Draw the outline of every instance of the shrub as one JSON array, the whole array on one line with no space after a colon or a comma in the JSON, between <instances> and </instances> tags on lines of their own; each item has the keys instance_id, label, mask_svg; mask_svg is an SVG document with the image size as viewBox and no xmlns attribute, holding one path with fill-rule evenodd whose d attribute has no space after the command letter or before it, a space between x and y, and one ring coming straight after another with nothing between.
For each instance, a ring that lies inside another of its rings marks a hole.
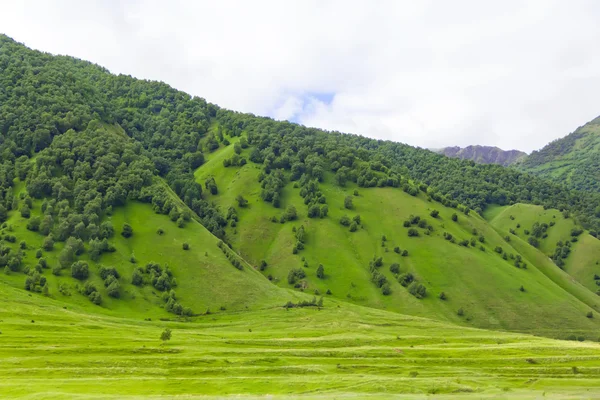
<instances>
[{"instance_id":1,"label":"shrub","mask_svg":"<svg viewBox=\"0 0 600 400\"><path fill-rule=\"evenodd\" d=\"M88 278L89 274L89 267L87 263L83 261L77 261L71 265L71 273L72 277L80 280L84 280Z\"/></svg>"},{"instance_id":2,"label":"shrub","mask_svg":"<svg viewBox=\"0 0 600 400\"><path fill-rule=\"evenodd\" d=\"M132 236L133 234L133 229L130 224L125 223L123 226L123 228L121 234L124 238L128 238Z\"/></svg>"},{"instance_id":3,"label":"shrub","mask_svg":"<svg viewBox=\"0 0 600 400\"><path fill-rule=\"evenodd\" d=\"M353 221L350 226L350 232L356 232L358 228L358 227L357 223Z\"/></svg>"},{"instance_id":4,"label":"shrub","mask_svg":"<svg viewBox=\"0 0 600 400\"><path fill-rule=\"evenodd\" d=\"M440 292L439 297L440 300L446 300L447 298L446 294L444 292Z\"/></svg>"},{"instance_id":5,"label":"shrub","mask_svg":"<svg viewBox=\"0 0 600 400\"><path fill-rule=\"evenodd\" d=\"M322 264L319 264L318 268L317 269L316 274L319 279L324 279L325 277L324 268Z\"/></svg>"},{"instance_id":6,"label":"shrub","mask_svg":"<svg viewBox=\"0 0 600 400\"><path fill-rule=\"evenodd\" d=\"M417 282L413 282L409 285L408 289L409 293L419 299L425 298L426 294L426 287L423 285Z\"/></svg>"},{"instance_id":7,"label":"shrub","mask_svg":"<svg viewBox=\"0 0 600 400\"><path fill-rule=\"evenodd\" d=\"M346 215L345 215L340 218L340 224L344 226L350 226L351 222L350 218Z\"/></svg>"},{"instance_id":8,"label":"shrub","mask_svg":"<svg viewBox=\"0 0 600 400\"><path fill-rule=\"evenodd\" d=\"M464 312L463 308L459 308L457 311L457 315L460 316L464 316Z\"/></svg>"},{"instance_id":9,"label":"shrub","mask_svg":"<svg viewBox=\"0 0 600 400\"><path fill-rule=\"evenodd\" d=\"M453 213L451 217L452 221L457 222L458 220L458 215L455 213Z\"/></svg>"},{"instance_id":10,"label":"shrub","mask_svg":"<svg viewBox=\"0 0 600 400\"><path fill-rule=\"evenodd\" d=\"M419 234L418 230L414 228L410 228L408 231L408 236L411 237L418 237L419 235Z\"/></svg>"},{"instance_id":11,"label":"shrub","mask_svg":"<svg viewBox=\"0 0 600 400\"><path fill-rule=\"evenodd\" d=\"M586 314L586 317L591 319L592 317L593 319L593 313L594 312L590 311Z\"/></svg>"},{"instance_id":12,"label":"shrub","mask_svg":"<svg viewBox=\"0 0 600 400\"><path fill-rule=\"evenodd\" d=\"M161 334L160 339L164 342L168 341L171 339L172 333L170 329L169 328L165 328L165 329Z\"/></svg>"},{"instance_id":13,"label":"shrub","mask_svg":"<svg viewBox=\"0 0 600 400\"><path fill-rule=\"evenodd\" d=\"M347 209L353 209L353 204L352 197L350 196L346 196L344 200L344 207Z\"/></svg>"},{"instance_id":14,"label":"shrub","mask_svg":"<svg viewBox=\"0 0 600 400\"><path fill-rule=\"evenodd\" d=\"M439 216L439 211L437 210L432 210L430 214L431 217L436 218Z\"/></svg>"},{"instance_id":15,"label":"shrub","mask_svg":"<svg viewBox=\"0 0 600 400\"><path fill-rule=\"evenodd\" d=\"M382 294L386 296L391 294L391 290L390 286L387 282L383 284L381 288Z\"/></svg>"},{"instance_id":16,"label":"shrub","mask_svg":"<svg viewBox=\"0 0 600 400\"><path fill-rule=\"evenodd\" d=\"M398 274L400 271L400 267L398 263L394 263L390 265L390 272L392 272L394 274Z\"/></svg>"},{"instance_id":17,"label":"shrub","mask_svg":"<svg viewBox=\"0 0 600 400\"><path fill-rule=\"evenodd\" d=\"M186 242L185 241L182 245L183 250L187 250L185 251L189 250L190 247L188 243Z\"/></svg>"}]
</instances>

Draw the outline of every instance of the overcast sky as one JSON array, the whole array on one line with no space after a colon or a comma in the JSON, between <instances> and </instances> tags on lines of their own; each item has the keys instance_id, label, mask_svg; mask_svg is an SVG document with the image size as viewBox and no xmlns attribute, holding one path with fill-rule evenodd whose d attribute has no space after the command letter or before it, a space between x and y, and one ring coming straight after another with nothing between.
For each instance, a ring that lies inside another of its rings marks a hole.
<instances>
[{"instance_id":1,"label":"overcast sky","mask_svg":"<svg viewBox=\"0 0 600 400\"><path fill-rule=\"evenodd\" d=\"M294 1L28 1L0 0L0 31L33 48L54 53L71 55L97 63L114 72L162 81L227 108L294 121L311 126L403 142L423 147L477 144L530 151L564 135L600 114L600 1L563 0L517 1Z\"/></svg>"}]
</instances>

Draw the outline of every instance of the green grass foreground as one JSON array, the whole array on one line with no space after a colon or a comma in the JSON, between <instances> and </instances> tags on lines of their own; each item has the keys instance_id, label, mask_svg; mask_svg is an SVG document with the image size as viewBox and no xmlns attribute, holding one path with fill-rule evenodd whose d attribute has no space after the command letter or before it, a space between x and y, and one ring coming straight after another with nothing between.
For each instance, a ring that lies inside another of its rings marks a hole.
<instances>
[{"instance_id":1,"label":"green grass foreground","mask_svg":"<svg viewBox=\"0 0 600 400\"><path fill-rule=\"evenodd\" d=\"M560 341L526 335L496 332L460 327L358 306L327 301L324 309L271 309L247 312L204 316L187 323L135 320L88 314L78 308L64 308L61 303L0 285L0 303L0 392L2 398L74 398L78 399L133 398L192 398L233 396L271 398L418 398L434 395L455 398L598 398L600 394L600 345L593 342ZM172 339L162 344L160 337L165 326L172 328Z\"/></svg>"}]
</instances>

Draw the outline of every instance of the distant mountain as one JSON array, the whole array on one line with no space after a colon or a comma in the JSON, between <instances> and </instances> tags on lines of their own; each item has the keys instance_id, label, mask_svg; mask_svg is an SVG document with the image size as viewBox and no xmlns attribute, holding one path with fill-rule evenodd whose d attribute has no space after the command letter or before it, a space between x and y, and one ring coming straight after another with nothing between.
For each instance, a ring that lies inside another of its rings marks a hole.
<instances>
[{"instance_id":1,"label":"distant mountain","mask_svg":"<svg viewBox=\"0 0 600 400\"><path fill-rule=\"evenodd\" d=\"M471 160L478 163L485 164L498 164L504 166L510 165L526 157L527 154L518 150L503 150L497 147L473 145L462 148L457 146L444 148L436 151L449 157Z\"/></svg>"},{"instance_id":2,"label":"distant mountain","mask_svg":"<svg viewBox=\"0 0 600 400\"><path fill-rule=\"evenodd\" d=\"M598 117L563 138L553 141L538 151L535 151L521 162L517 167L523 170L540 176L557 180L564 183L569 187L573 189L600 192L600 117Z\"/></svg>"}]
</instances>

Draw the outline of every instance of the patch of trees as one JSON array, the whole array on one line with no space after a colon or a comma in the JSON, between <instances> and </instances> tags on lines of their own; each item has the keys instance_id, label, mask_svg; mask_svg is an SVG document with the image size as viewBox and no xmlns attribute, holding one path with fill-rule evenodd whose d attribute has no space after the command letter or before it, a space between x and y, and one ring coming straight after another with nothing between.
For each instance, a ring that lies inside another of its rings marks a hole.
<instances>
[{"instance_id":1,"label":"patch of trees","mask_svg":"<svg viewBox=\"0 0 600 400\"><path fill-rule=\"evenodd\" d=\"M298 281L303 279L307 276L306 275L304 270L300 268L294 268L289 271L287 278L288 284L293 285L298 288L302 286L301 285Z\"/></svg>"},{"instance_id":2,"label":"patch of trees","mask_svg":"<svg viewBox=\"0 0 600 400\"><path fill-rule=\"evenodd\" d=\"M308 301L309 300L303 300L296 303L289 301L283 307L287 309L292 308L315 307L319 307L319 308L323 307L323 297L320 297L318 301L316 297L313 297L312 300Z\"/></svg>"},{"instance_id":3,"label":"patch of trees","mask_svg":"<svg viewBox=\"0 0 600 400\"><path fill-rule=\"evenodd\" d=\"M243 264L240 257L225 243L223 241L219 241L217 244L218 246L229 261L235 268L239 270L243 270Z\"/></svg>"},{"instance_id":4,"label":"patch of trees","mask_svg":"<svg viewBox=\"0 0 600 400\"><path fill-rule=\"evenodd\" d=\"M551 258L558 267L562 269L564 266L564 260L570 255L571 251L571 241L558 241L554 252Z\"/></svg>"}]
</instances>

